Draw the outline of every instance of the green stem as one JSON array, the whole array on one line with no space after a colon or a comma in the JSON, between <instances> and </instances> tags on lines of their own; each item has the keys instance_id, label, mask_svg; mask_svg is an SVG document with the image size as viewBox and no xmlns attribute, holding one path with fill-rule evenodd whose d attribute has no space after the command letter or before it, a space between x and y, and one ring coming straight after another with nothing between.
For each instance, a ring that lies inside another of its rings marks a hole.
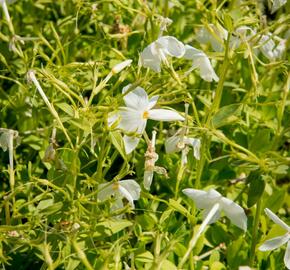
<instances>
[{"instance_id":1,"label":"green stem","mask_svg":"<svg viewBox=\"0 0 290 270\"><path fill-rule=\"evenodd\" d=\"M260 198L257 203L256 207L256 211L255 215L253 228L252 233L252 240L250 253L249 266L252 267L253 267L255 259L255 252L257 241L257 235L259 223L259 221L261 213L261 209L262 207L261 198Z\"/></svg>"},{"instance_id":2,"label":"green stem","mask_svg":"<svg viewBox=\"0 0 290 270\"><path fill-rule=\"evenodd\" d=\"M94 269L89 262L85 254L81 248L79 246L76 240L74 239L71 240L73 247L77 253L78 256L81 261L86 268L86 269L90 270L94 270Z\"/></svg>"}]
</instances>

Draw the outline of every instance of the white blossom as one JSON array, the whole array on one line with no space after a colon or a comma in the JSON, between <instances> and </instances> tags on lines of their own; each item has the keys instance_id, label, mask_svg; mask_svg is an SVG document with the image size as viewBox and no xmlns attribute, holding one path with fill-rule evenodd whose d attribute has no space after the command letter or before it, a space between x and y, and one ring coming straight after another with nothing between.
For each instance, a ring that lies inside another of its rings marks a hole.
<instances>
[{"instance_id":1,"label":"white blossom","mask_svg":"<svg viewBox=\"0 0 290 270\"><path fill-rule=\"evenodd\" d=\"M166 153L182 152L182 164L186 164L187 162L187 157L188 151L187 146L189 146L193 147L193 153L194 157L198 160L200 159L200 151L201 143L200 139L194 138L190 138L182 134L182 130L180 131L179 131L175 134L167 139L166 139L165 143L165 147Z\"/></svg>"},{"instance_id":2,"label":"white blossom","mask_svg":"<svg viewBox=\"0 0 290 270\"><path fill-rule=\"evenodd\" d=\"M195 69L198 69L201 77L203 79L206 81L210 82L213 80L217 82L218 80L219 82L219 78L216 74L207 56L204 52L193 47L188 45L185 45L185 53L183 57L188 60L192 60L192 66L188 72L186 73L188 73Z\"/></svg>"},{"instance_id":3,"label":"white blossom","mask_svg":"<svg viewBox=\"0 0 290 270\"><path fill-rule=\"evenodd\" d=\"M247 227L247 217L242 207L237 204L231 200L222 196L220 193L213 189L206 191L188 188L183 190L183 193L193 200L198 208L204 209L204 219L216 204L218 206L217 211L209 221L208 224L213 223L219 219L222 211L230 220L233 224L246 231Z\"/></svg>"},{"instance_id":4,"label":"white blossom","mask_svg":"<svg viewBox=\"0 0 290 270\"><path fill-rule=\"evenodd\" d=\"M184 55L185 51L185 49L183 43L179 41L174 37L170 36L162 36L152 43L146 47L140 55L140 62L143 67L149 68L155 71L156 72L160 72L161 70L161 64L164 63L168 66L169 66L168 59L167 61L167 56L170 56L180 58Z\"/></svg>"},{"instance_id":5,"label":"white blossom","mask_svg":"<svg viewBox=\"0 0 290 270\"><path fill-rule=\"evenodd\" d=\"M140 196L141 189L138 183L134 180L129 179L127 180L123 180L116 182L108 184L109 183L99 184L97 197L100 202L107 200L113 196L115 197L115 200L112 208L115 210L122 208L123 206L122 198L125 197L128 201L132 208L134 208L134 200L138 200Z\"/></svg>"},{"instance_id":6,"label":"white blossom","mask_svg":"<svg viewBox=\"0 0 290 270\"><path fill-rule=\"evenodd\" d=\"M270 251L278 248L287 243L286 251L284 257L284 262L287 269L290 269L290 227L269 209L267 207L265 210L266 215L271 219L271 220L282 228L286 230L286 232L284 235L273 238L263 243L259 248L260 251Z\"/></svg>"},{"instance_id":7,"label":"white blossom","mask_svg":"<svg viewBox=\"0 0 290 270\"><path fill-rule=\"evenodd\" d=\"M136 87L134 90L127 93L131 85L127 85L127 86L123 88L122 92L124 95L124 101L127 107L120 107L117 113L111 114L108 120L110 126L119 119L120 120L117 127L128 133L135 132L137 136L132 136L124 135L123 140L124 140L125 150L127 154L131 153L137 146L139 142L141 136L145 130L148 119L159 121L183 121L184 119L180 114L172 110L164 109L152 109L156 104L158 100L158 96L154 96L149 99L147 94L145 90L140 87Z\"/></svg>"},{"instance_id":8,"label":"white blossom","mask_svg":"<svg viewBox=\"0 0 290 270\"><path fill-rule=\"evenodd\" d=\"M287 0L273 0L273 6L272 4L271 14L275 13L277 10L287 3Z\"/></svg>"},{"instance_id":9,"label":"white blossom","mask_svg":"<svg viewBox=\"0 0 290 270\"><path fill-rule=\"evenodd\" d=\"M130 66L132 62L132 61L133 60L129 59L124 61L120 63L119 63L112 68L112 70L113 74L117 74L118 73L128 66Z\"/></svg>"},{"instance_id":10,"label":"white blossom","mask_svg":"<svg viewBox=\"0 0 290 270\"><path fill-rule=\"evenodd\" d=\"M221 26L219 25L215 25L212 24L208 25L209 29L205 28L207 27L202 27L198 32L196 36L197 41L203 44L210 44L214 51L218 52L222 52L224 49L224 42L228 37L228 31Z\"/></svg>"}]
</instances>

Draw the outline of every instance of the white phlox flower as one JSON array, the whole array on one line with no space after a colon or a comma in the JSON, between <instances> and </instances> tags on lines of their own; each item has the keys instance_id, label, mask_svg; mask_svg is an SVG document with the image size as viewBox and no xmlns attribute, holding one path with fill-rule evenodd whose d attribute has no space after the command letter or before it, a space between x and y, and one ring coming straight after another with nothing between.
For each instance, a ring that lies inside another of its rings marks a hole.
<instances>
[{"instance_id":1,"label":"white phlox flower","mask_svg":"<svg viewBox=\"0 0 290 270\"><path fill-rule=\"evenodd\" d=\"M132 91L127 92L132 85L128 85L123 88L122 92L124 96L124 101L127 107L120 107L117 113L113 113L108 120L109 126L110 126L119 119L120 120L117 127L121 129L126 133L135 132L137 136L132 136L124 135L123 139L126 153L129 154L136 148L145 129L148 119L159 121L182 121L185 119L180 114L175 111L166 109L152 109L156 104L158 100L158 96L154 96L149 99L147 94L145 90L141 87L137 87Z\"/></svg>"},{"instance_id":2,"label":"white phlox flower","mask_svg":"<svg viewBox=\"0 0 290 270\"><path fill-rule=\"evenodd\" d=\"M231 200L222 196L220 193L213 189L206 191L188 188L183 190L183 193L193 200L198 208L204 209L204 214L203 212L204 219L207 217L209 212L211 212L212 208L216 207L217 209L215 213L212 217L208 222L208 224L214 223L219 219L222 211L230 220L233 224L245 231L247 230L247 217L242 207L237 204Z\"/></svg>"},{"instance_id":3,"label":"white phlox flower","mask_svg":"<svg viewBox=\"0 0 290 270\"><path fill-rule=\"evenodd\" d=\"M171 25L173 21L169 18L168 17L158 16L157 20L159 21L160 25L159 37L161 37L164 31L167 31L167 26Z\"/></svg>"},{"instance_id":4,"label":"white phlox flower","mask_svg":"<svg viewBox=\"0 0 290 270\"><path fill-rule=\"evenodd\" d=\"M287 3L287 0L273 0L273 4L271 10L271 14L272 14L274 13L284 5Z\"/></svg>"},{"instance_id":5,"label":"white phlox flower","mask_svg":"<svg viewBox=\"0 0 290 270\"><path fill-rule=\"evenodd\" d=\"M155 151L156 133L156 131L152 131L152 139L149 144L147 150L145 154L145 168L143 180L143 183L146 190L150 190L150 187L152 183L154 172L164 175L167 177L167 172L165 168L159 166L155 166L155 163L158 159L158 155Z\"/></svg>"},{"instance_id":6,"label":"white phlox flower","mask_svg":"<svg viewBox=\"0 0 290 270\"><path fill-rule=\"evenodd\" d=\"M140 55L140 63L143 67L152 69L152 70L156 72L160 72L161 70L161 64L164 63L168 66L169 66L168 59L167 61L167 56L175 57L180 58L184 55L185 51L185 49L183 43L178 40L174 37L170 36L164 36L160 37L155 41L146 47Z\"/></svg>"},{"instance_id":7,"label":"white phlox flower","mask_svg":"<svg viewBox=\"0 0 290 270\"><path fill-rule=\"evenodd\" d=\"M287 243L286 251L284 257L284 262L287 269L290 269L290 227L269 209L267 208L264 210L266 214L271 220L282 228L286 230L286 232L284 235L273 238L264 242L259 248L260 251L271 251L280 247L286 243Z\"/></svg>"},{"instance_id":8,"label":"white phlox flower","mask_svg":"<svg viewBox=\"0 0 290 270\"><path fill-rule=\"evenodd\" d=\"M138 200L140 196L141 189L138 183L134 180L129 179L127 180L123 180L116 182L108 184L109 183L99 184L97 197L100 202L110 199L113 195L116 198L112 207L112 210L116 210L121 208L123 207L123 203L122 198L126 198L133 209L135 207L134 204L134 200Z\"/></svg>"},{"instance_id":9,"label":"white phlox flower","mask_svg":"<svg viewBox=\"0 0 290 270\"><path fill-rule=\"evenodd\" d=\"M198 68L201 78L206 81L210 82L213 80L217 82L219 81L219 77L216 74L207 56L204 52L193 47L189 45L185 45L185 53L183 57L188 60L192 60L192 66L188 72L187 70L187 74L193 70Z\"/></svg>"},{"instance_id":10,"label":"white phlox flower","mask_svg":"<svg viewBox=\"0 0 290 270\"><path fill-rule=\"evenodd\" d=\"M166 139L165 143L165 147L166 153L182 152L182 164L186 164L187 162L187 155L189 150L187 146L189 146L193 147L193 153L194 157L198 160L200 160L200 151L201 143L200 139L194 138L190 138L182 134L182 130L181 130L177 132L177 133L170 137Z\"/></svg>"},{"instance_id":11,"label":"white phlox flower","mask_svg":"<svg viewBox=\"0 0 290 270\"><path fill-rule=\"evenodd\" d=\"M259 46L260 46L259 49L263 55L271 61L281 58L282 54L285 52L286 48L286 40L280 38L269 33L270 34L262 35L258 42ZM276 43L274 42L277 41Z\"/></svg>"},{"instance_id":12,"label":"white phlox flower","mask_svg":"<svg viewBox=\"0 0 290 270\"><path fill-rule=\"evenodd\" d=\"M218 26L211 24L208 25L209 29L203 26L197 33L196 37L197 41L203 44L210 44L213 50L217 52L222 52L224 49L224 41L227 40L228 36L228 31L221 26L222 25L216 25Z\"/></svg>"}]
</instances>

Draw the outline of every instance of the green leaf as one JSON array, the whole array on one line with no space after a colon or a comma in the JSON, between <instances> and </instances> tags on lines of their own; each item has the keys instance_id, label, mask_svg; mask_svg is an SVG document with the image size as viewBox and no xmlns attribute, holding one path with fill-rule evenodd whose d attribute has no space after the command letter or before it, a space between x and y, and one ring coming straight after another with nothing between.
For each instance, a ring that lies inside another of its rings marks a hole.
<instances>
[{"instance_id":1,"label":"green leaf","mask_svg":"<svg viewBox=\"0 0 290 270\"><path fill-rule=\"evenodd\" d=\"M264 208L268 208L272 210L270 211L277 212L283 204L285 199L286 194L286 190L284 189L274 189L271 195L266 199L264 204Z\"/></svg>"},{"instance_id":2,"label":"green leaf","mask_svg":"<svg viewBox=\"0 0 290 270\"><path fill-rule=\"evenodd\" d=\"M265 187L265 182L259 172L251 172L248 178L248 182L250 183L248 195L247 205L248 207L252 207L261 197L263 194Z\"/></svg>"},{"instance_id":3,"label":"green leaf","mask_svg":"<svg viewBox=\"0 0 290 270\"><path fill-rule=\"evenodd\" d=\"M238 116L240 116L241 112L242 105L240 104L232 104L223 107L213 116L212 123L215 128L218 128L229 124L238 120L239 119Z\"/></svg>"},{"instance_id":4,"label":"green leaf","mask_svg":"<svg viewBox=\"0 0 290 270\"><path fill-rule=\"evenodd\" d=\"M138 262L149 263L153 263L154 257L152 253L148 251L146 251L142 253L137 255L135 259Z\"/></svg>"},{"instance_id":5,"label":"green leaf","mask_svg":"<svg viewBox=\"0 0 290 270\"><path fill-rule=\"evenodd\" d=\"M109 137L111 141L114 146L118 151L125 161L127 161L127 153L126 155L123 141L121 134L118 132L110 132L109 135Z\"/></svg>"},{"instance_id":6,"label":"green leaf","mask_svg":"<svg viewBox=\"0 0 290 270\"><path fill-rule=\"evenodd\" d=\"M99 223L96 227L93 235L93 237L99 237L106 236L104 237L110 236L116 233L121 231L127 227L131 226L134 224L130 221L126 220L110 220Z\"/></svg>"},{"instance_id":7,"label":"green leaf","mask_svg":"<svg viewBox=\"0 0 290 270\"><path fill-rule=\"evenodd\" d=\"M272 144L271 143L271 130L269 129L263 128L259 128L256 133L252 139L250 143L249 148L252 152L256 153L260 152L264 152L270 149L271 149Z\"/></svg>"}]
</instances>

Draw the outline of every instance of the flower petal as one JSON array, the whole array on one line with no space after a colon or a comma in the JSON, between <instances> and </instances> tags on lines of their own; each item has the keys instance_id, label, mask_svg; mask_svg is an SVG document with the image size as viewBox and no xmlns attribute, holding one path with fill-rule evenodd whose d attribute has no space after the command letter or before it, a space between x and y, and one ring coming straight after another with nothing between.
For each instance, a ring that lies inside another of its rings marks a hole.
<instances>
[{"instance_id":1,"label":"flower petal","mask_svg":"<svg viewBox=\"0 0 290 270\"><path fill-rule=\"evenodd\" d=\"M182 149L178 148L178 143L180 142L181 138L182 137L178 136L174 135L174 136L167 138L165 142L165 147L166 153L171 153L178 152Z\"/></svg>"},{"instance_id":2,"label":"flower petal","mask_svg":"<svg viewBox=\"0 0 290 270\"><path fill-rule=\"evenodd\" d=\"M194 60L205 55L202 51L195 48L189 45L185 45L185 55L184 53L183 58L187 59L188 60Z\"/></svg>"},{"instance_id":3,"label":"flower petal","mask_svg":"<svg viewBox=\"0 0 290 270\"><path fill-rule=\"evenodd\" d=\"M153 96L151 99L150 97L148 108L149 109L153 108L156 104L159 98L159 97L160 96L157 95Z\"/></svg>"},{"instance_id":4,"label":"flower petal","mask_svg":"<svg viewBox=\"0 0 290 270\"><path fill-rule=\"evenodd\" d=\"M290 269L290 242L288 239L288 241L284 257L284 261L285 265L287 268L288 269Z\"/></svg>"},{"instance_id":5,"label":"flower petal","mask_svg":"<svg viewBox=\"0 0 290 270\"><path fill-rule=\"evenodd\" d=\"M222 198L222 196L220 193L213 189L211 189L208 191L199 190L195 189L187 188L188 189L184 189L182 192L194 201L197 207L203 209L208 209L210 208Z\"/></svg>"},{"instance_id":6,"label":"flower petal","mask_svg":"<svg viewBox=\"0 0 290 270\"><path fill-rule=\"evenodd\" d=\"M130 154L137 146L140 140L140 138L131 136L124 135L123 139L124 143L125 149L126 154Z\"/></svg>"},{"instance_id":7,"label":"flower petal","mask_svg":"<svg viewBox=\"0 0 290 270\"><path fill-rule=\"evenodd\" d=\"M112 68L112 72L115 74L118 73L128 66L130 66L132 62L132 61L133 60L129 59L124 61L120 63L119 63Z\"/></svg>"},{"instance_id":8,"label":"flower petal","mask_svg":"<svg viewBox=\"0 0 290 270\"><path fill-rule=\"evenodd\" d=\"M219 81L219 77L216 74L207 56L205 56L199 59L200 66L199 64L200 74L201 78L205 80L206 81L210 82L213 80L217 82Z\"/></svg>"},{"instance_id":9,"label":"flower petal","mask_svg":"<svg viewBox=\"0 0 290 270\"><path fill-rule=\"evenodd\" d=\"M142 53L140 55L140 61L142 66L146 68L150 68L154 71L156 72L160 72L161 70L161 59L156 52L155 45L156 44L152 43L144 49Z\"/></svg>"},{"instance_id":10,"label":"flower petal","mask_svg":"<svg viewBox=\"0 0 290 270\"><path fill-rule=\"evenodd\" d=\"M220 202L221 204L222 210L225 214L231 221L232 223L240 228L245 231L247 230L247 217L242 207L237 204L231 200L224 197L223 197Z\"/></svg>"},{"instance_id":11,"label":"flower petal","mask_svg":"<svg viewBox=\"0 0 290 270\"><path fill-rule=\"evenodd\" d=\"M269 209L267 208L264 210L266 214L272 221L280 226L289 232L290 232L290 227L276 215Z\"/></svg>"},{"instance_id":12,"label":"flower petal","mask_svg":"<svg viewBox=\"0 0 290 270\"><path fill-rule=\"evenodd\" d=\"M129 202L134 209L134 200L138 200L140 196L141 189L139 185L135 180L132 180L128 179L130 180L125 180L119 181L119 191Z\"/></svg>"},{"instance_id":13,"label":"flower petal","mask_svg":"<svg viewBox=\"0 0 290 270\"><path fill-rule=\"evenodd\" d=\"M135 132L139 134L142 134L145 128L147 120L143 118L143 113L137 110L127 107L120 107L120 109L119 114L121 118L119 123L118 126L121 130L122 129L127 132Z\"/></svg>"},{"instance_id":14,"label":"flower petal","mask_svg":"<svg viewBox=\"0 0 290 270\"><path fill-rule=\"evenodd\" d=\"M124 96L124 101L127 107L129 107L139 111L143 111L148 109L149 103L148 96L145 90L142 88L138 86L136 88L128 93ZM131 84L129 84L122 89L122 94L124 94L128 91L131 86Z\"/></svg>"},{"instance_id":15,"label":"flower petal","mask_svg":"<svg viewBox=\"0 0 290 270\"><path fill-rule=\"evenodd\" d=\"M108 183L102 183L104 184L99 184L98 186L98 190L97 199L101 201L104 201L110 198L115 192L112 187L112 184Z\"/></svg>"},{"instance_id":16,"label":"flower petal","mask_svg":"<svg viewBox=\"0 0 290 270\"><path fill-rule=\"evenodd\" d=\"M165 109L152 109L147 112L149 112L149 116L148 118L153 120L160 121L184 121L184 117L183 117L178 113L174 111Z\"/></svg>"},{"instance_id":17,"label":"flower petal","mask_svg":"<svg viewBox=\"0 0 290 270\"><path fill-rule=\"evenodd\" d=\"M274 0L273 3L271 11L271 14L275 13L275 12L285 4L287 3L287 0Z\"/></svg>"},{"instance_id":18,"label":"flower petal","mask_svg":"<svg viewBox=\"0 0 290 270\"><path fill-rule=\"evenodd\" d=\"M179 58L183 56L185 52L185 48L183 43L178 40L174 37L170 36L163 36L159 38L156 42L159 46L165 53L165 54Z\"/></svg>"},{"instance_id":19,"label":"flower petal","mask_svg":"<svg viewBox=\"0 0 290 270\"><path fill-rule=\"evenodd\" d=\"M191 145L193 148L194 157L198 160L200 160L200 151L201 143L200 139L192 138L185 138L184 142L187 144Z\"/></svg>"},{"instance_id":20,"label":"flower petal","mask_svg":"<svg viewBox=\"0 0 290 270\"><path fill-rule=\"evenodd\" d=\"M259 248L260 251L270 251L280 247L281 246L289 240L289 238L288 234L285 234L285 235L273 238L264 242Z\"/></svg>"},{"instance_id":21,"label":"flower petal","mask_svg":"<svg viewBox=\"0 0 290 270\"><path fill-rule=\"evenodd\" d=\"M124 204L123 203L122 198L119 194L118 197L117 195L112 205L110 210L113 212L118 210L122 208L123 208ZM116 217L120 217L123 215L120 215Z\"/></svg>"},{"instance_id":22,"label":"flower petal","mask_svg":"<svg viewBox=\"0 0 290 270\"><path fill-rule=\"evenodd\" d=\"M150 190L150 187L152 183L154 172L152 171L145 171L144 174L143 181L144 187L146 190Z\"/></svg>"}]
</instances>

